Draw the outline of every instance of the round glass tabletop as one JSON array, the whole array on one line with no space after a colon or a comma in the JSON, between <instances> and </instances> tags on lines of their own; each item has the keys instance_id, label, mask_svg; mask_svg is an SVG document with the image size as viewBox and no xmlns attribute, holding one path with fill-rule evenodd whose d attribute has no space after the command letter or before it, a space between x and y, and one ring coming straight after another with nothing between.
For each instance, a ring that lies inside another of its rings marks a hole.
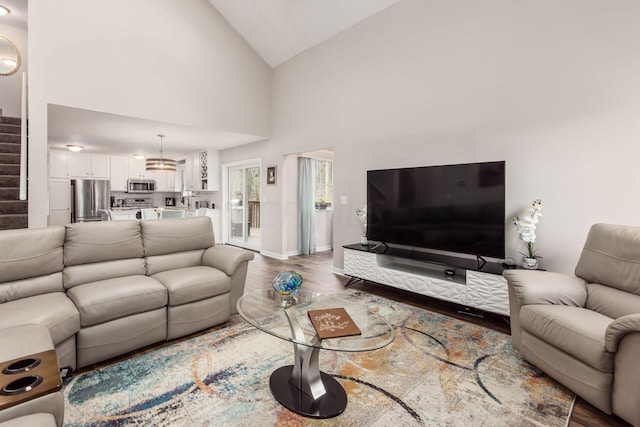
<instances>
[{"instance_id":1,"label":"round glass tabletop","mask_svg":"<svg viewBox=\"0 0 640 427\"><path fill-rule=\"evenodd\" d=\"M388 323L386 319L362 306L341 298L339 294L322 294L314 291L300 290L292 299L292 303L288 308L280 305L281 297L271 289L251 292L243 295L237 302L237 308L240 315L248 322L257 328L276 337L297 344L324 349L342 351L368 351L384 347L393 341L395 337L395 329ZM361 334L352 336L326 339L320 341L314 340L316 333L308 315L309 310L329 309L344 308L361 332ZM304 339L294 337L289 321L299 324L303 332Z\"/></svg>"}]
</instances>

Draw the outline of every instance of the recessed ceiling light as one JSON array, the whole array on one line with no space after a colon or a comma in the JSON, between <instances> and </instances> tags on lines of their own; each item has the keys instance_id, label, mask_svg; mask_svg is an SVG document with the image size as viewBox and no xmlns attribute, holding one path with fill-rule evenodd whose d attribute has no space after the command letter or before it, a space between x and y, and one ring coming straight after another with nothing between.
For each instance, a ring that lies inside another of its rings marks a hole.
<instances>
[{"instance_id":1,"label":"recessed ceiling light","mask_svg":"<svg viewBox=\"0 0 640 427\"><path fill-rule=\"evenodd\" d=\"M0 16L5 16L9 14L10 12L10 10L4 6L0 5Z\"/></svg>"},{"instance_id":2,"label":"recessed ceiling light","mask_svg":"<svg viewBox=\"0 0 640 427\"><path fill-rule=\"evenodd\" d=\"M135 154L133 155L135 159L140 160L144 159L145 157L145 155L139 154Z\"/></svg>"},{"instance_id":3,"label":"recessed ceiling light","mask_svg":"<svg viewBox=\"0 0 640 427\"><path fill-rule=\"evenodd\" d=\"M2 58L2 62L7 65L11 67L15 67L17 64L16 60L9 58Z\"/></svg>"},{"instance_id":4,"label":"recessed ceiling light","mask_svg":"<svg viewBox=\"0 0 640 427\"><path fill-rule=\"evenodd\" d=\"M78 145L68 144L70 145L66 145L66 146L70 151L75 152L81 151L84 147L82 145Z\"/></svg>"}]
</instances>

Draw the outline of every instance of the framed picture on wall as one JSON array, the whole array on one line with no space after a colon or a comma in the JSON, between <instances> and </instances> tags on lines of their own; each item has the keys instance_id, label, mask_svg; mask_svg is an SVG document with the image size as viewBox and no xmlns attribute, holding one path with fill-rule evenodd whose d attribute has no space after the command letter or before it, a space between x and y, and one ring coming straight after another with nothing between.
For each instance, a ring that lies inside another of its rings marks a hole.
<instances>
[{"instance_id":1,"label":"framed picture on wall","mask_svg":"<svg viewBox=\"0 0 640 427\"><path fill-rule=\"evenodd\" d=\"M267 167L267 185L275 185L277 180L276 170L276 166L270 166L272 167Z\"/></svg>"}]
</instances>

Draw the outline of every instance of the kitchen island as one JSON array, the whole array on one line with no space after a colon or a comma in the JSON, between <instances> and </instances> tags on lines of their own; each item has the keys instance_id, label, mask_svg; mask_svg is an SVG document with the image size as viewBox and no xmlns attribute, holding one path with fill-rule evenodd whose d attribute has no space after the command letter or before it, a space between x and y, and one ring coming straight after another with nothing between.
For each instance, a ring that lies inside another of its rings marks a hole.
<instances>
[{"instance_id":1,"label":"kitchen island","mask_svg":"<svg viewBox=\"0 0 640 427\"><path fill-rule=\"evenodd\" d=\"M172 206L164 206L160 207L113 207L109 210L104 212L109 220L151 219L160 218L160 211L184 211L184 217L207 216L211 219L213 226L215 236L221 236L221 231L220 214L219 209L201 208L203 209L188 209ZM143 209L149 211L153 210L156 214L156 217L147 218L142 213Z\"/></svg>"}]
</instances>

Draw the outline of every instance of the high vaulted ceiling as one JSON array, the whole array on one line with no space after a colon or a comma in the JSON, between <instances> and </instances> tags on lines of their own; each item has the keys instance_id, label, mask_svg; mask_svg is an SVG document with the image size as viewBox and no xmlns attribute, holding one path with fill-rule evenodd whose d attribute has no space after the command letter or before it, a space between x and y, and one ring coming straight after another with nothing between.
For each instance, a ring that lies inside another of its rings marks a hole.
<instances>
[{"instance_id":1,"label":"high vaulted ceiling","mask_svg":"<svg viewBox=\"0 0 640 427\"><path fill-rule=\"evenodd\" d=\"M374 15L399 1L394 0L208 0L271 67L275 67L304 51L324 41ZM88 151L115 154L124 154L135 151L150 155L160 147L155 135L160 133L168 135L164 143L165 152L177 155L195 151L202 145L199 141L205 140L219 149L245 144L254 140L247 135L234 134L207 129L193 129L188 127L55 105L49 105L49 144L62 149L65 144L79 143L87 146ZM9 8L12 13L0 21L4 24L27 29L27 0L0 0L0 4Z\"/></svg>"},{"instance_id":2,"label":"high vaulted ceiling","mask_svg":"<svg viewBox=\"0 0 640 427\"><path fill-rule=\"evenodd\" d=\"M262 57L271 67L275 67L296 55L324 41L398 2L400 0L244 0L240 1L226 0L208 0Z\"/></svg>"},{"instance_id":3,"label":"high vaulted ceiling","mask_svg":"<svg viewBox=\"0 0 640 427\"><path fill-rule=\"evenodd\" d=\"M398 2L400 0L244 0L240 1L228 0L208 0L271 67L275 67L296 55L332 37ZM1 20L3 24L27 29L27 12L28 0L0 0L0 4L10 9L12 13Z\"/></svg>"}]
</instances>

